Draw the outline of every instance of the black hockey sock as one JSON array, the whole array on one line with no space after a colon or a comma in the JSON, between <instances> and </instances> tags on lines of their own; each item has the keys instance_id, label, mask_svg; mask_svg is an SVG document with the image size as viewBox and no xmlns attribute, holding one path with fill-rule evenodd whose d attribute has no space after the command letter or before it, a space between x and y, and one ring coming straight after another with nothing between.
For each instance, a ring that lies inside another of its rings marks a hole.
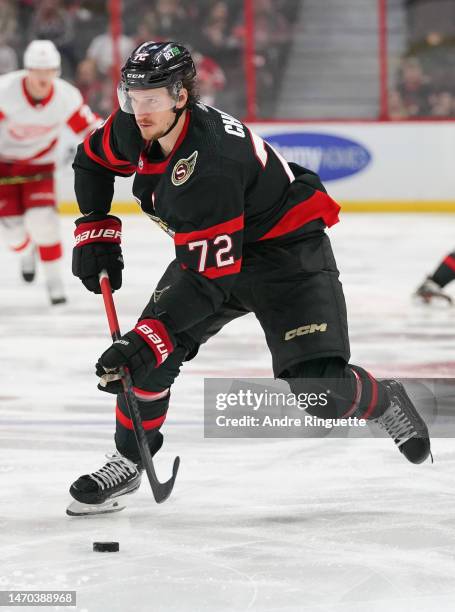
<instances>
[{"instance_id":1,"label":"black hockey sock","mask_svg":"<svg viewBox=\"0 0 455 612\"><path fill-rule=\"evenodd\" d=\"M446 256L434 273L434 274L429 277L442 288L450 282L455 279L455 253L451 253Z\"/></svg>"},{"instance_id":2,"label":"black hockey sock","mask_svg":"<svg viewBox=\"0 0 455 612\"><path fill-rule=\"evenodd\" d=\"M359 418L371 420L377 418L383 414L390 404L386 388L381 381L379 381L368 372L359 366L348 364L347 368L349 368L356 380L356 396L352 404L344 416L356 416Z\"/></svg>"},{"instance_id":3,"label":"black hockey sock","mask_svg":"<svg viewBox=\"0 0 455 612\"><path fill-rule=\"evenodd\" d=\"M169 401L170 392L166 389L164 397L158 397L161 395L156 393L157 399L150 399L146 401L138 399L138 403L142 418L142 422L149 445L152 456L160 449L163 443L163 436L159 430L166 417ZM116 426L115 441L117 450L124 456L136 463L140 463L140 455L131 419L123 394L117 397L116 416Z\"/></svg>"},{"instance_id":4,"label":"black hockey sock","mask_svg":"<svg viewBox=\"0 0 455 612\"><path fill-rule=\"evenodd\" d=\"M330 388L330 399L327 405L321 407L310 408L306 411L315 416L328 419L354 417L366 419L373 419L378 417L387 409L389 402L385 387L365 370L358 366L346 363L341 357L310 360L293 366L280 378L285 378L296 395L300 393L317 393L326 392Z\"/></svg>"}]
</instances>

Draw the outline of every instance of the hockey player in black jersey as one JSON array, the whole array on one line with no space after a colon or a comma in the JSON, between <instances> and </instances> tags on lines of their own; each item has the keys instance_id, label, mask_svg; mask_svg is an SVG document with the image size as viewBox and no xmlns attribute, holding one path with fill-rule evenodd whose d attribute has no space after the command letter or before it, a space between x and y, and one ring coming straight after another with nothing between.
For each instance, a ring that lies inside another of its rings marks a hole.
<instances>
[{"instance_id":1,"label":"hockey player in black jersey","mask_svg":"<svg viewBox=\"0 0 455 612\"><path fill-rule=\"evenodd\" d=\"M431 454L428 431L401 384L393 380L380 382L362 368L349 363L350 354L344 297L330 243L324 229L338 222L338 205L330 198L316 174L284 160L275 150L240 121L223 112L199 103L195 91L195 68L189 52L181 44L147 42L137 47L123 67L118 91L120 108L79 147L74 163L76 193L82 215L76 222L73 272L90 292L101 293L97 274L106 268L114 291L122 287L121 220L109 214L115 177L135 175L132 192L146 214L170 235L175 245L175 258L168 266L134 327L100 356L96 367L100 389L117 395L115 451L104 467L75 481L69 490L75 500L72 511L98 512L119 509L118 497L138 489L142 470L130 416L122 398L119 368L128 364L152 454L157 452L164 441L160 429L168 410L170 390L183 362L193 358L203 344L231 320L253 311L262 326L272 358L274 375L288 381L292 390L300 393L308 379L330 379L340 381L337 398L320 417L354 416L376 420L392 437L403 455L413 463L421 463ZM305 335L298 330L315 323L315 333Z\"/></svg>"}]
</instances>

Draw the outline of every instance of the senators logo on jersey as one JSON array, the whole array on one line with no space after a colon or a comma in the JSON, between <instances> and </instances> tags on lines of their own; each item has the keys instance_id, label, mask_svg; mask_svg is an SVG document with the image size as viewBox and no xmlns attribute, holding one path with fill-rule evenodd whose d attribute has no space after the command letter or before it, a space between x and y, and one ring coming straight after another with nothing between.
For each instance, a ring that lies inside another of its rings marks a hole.
<instances>
[{"instance_id":1,"label":"senators logo on jersey","mask_svg":"<svg viewBox=\"0 0 455 612\"><path fill-rule=\"evenodd\" d=\"M171 178L172 182L175 186L179 186L185 183L190 177L194 171L196 164L198 153L196 150L189 158L179 160L174 167Z\"/></svg>"}]
</instances>

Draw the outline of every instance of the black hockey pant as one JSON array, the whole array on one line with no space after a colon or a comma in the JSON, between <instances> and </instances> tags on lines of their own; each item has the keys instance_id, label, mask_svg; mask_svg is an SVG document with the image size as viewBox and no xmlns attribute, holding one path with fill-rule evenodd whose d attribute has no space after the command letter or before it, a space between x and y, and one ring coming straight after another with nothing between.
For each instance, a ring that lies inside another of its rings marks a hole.
<instances>
[{"instance_id":1,"label":"black hockey pant","mask_svg":"<svg viewBox=\"0 0 455 612\"><path fill-rule=\"evenodd\" d=\"M275 377L287 380L293 393L316 392L327 388L326 381L330 379L332 394L338 400L329 402L322 412L311 412L317 416L328 418L355 416L369 419L377 417L387 408L388 400L384 386L362 368L349 363L350 356L345 303L336 265L328 237L319 225L315 229L294 242L285 246L266 242L244 247L243 266L228 300L216 312L180 335L181 343L159 368L151 369L145 380L135 381L135 390L152 453L156 452L161 446L163 438L159 430L165 419L169 404L171 386L180 371L183 362L193 358L201 345L214 335L227 323L250 312L254 313L263 329L270 352ZM117 399L115 440L119 452L137 462L139 456L131 420L123 398L120 394ZM172 262L158 284L157 291L172 283L177 263Z\"/></svg>"}]
</instances>

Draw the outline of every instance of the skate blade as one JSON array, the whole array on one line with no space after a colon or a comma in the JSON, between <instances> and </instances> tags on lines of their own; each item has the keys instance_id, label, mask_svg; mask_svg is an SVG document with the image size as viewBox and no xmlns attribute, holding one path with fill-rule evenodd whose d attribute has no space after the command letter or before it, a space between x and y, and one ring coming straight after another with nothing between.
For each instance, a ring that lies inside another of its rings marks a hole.
<instances>
[{"instance_id":1,"label":"skate blade","mask_svg":"<svg viewBox=\"0 0 455 612\"><path fill-rule=\"evenodd\" d=\"M424 298L421 296L417 296L412 296L412 301L415 306L423 309L444 310L453 308L454 304L450 297L451 296L433 296L430 298Z\"/></svg>"},{"instance_id":2,"label":"skate blade","mask_svg":"<svg viewBox=\"0 0 455 612\"><path fill-rule=\"evenodd\" d=\"M66 514L70 516L82 516L97 515L118 512L126 508L126 505L117 499L115 499L99 504L84 504L75 500L67 507Z\"/></svg>"}]
</instances>

